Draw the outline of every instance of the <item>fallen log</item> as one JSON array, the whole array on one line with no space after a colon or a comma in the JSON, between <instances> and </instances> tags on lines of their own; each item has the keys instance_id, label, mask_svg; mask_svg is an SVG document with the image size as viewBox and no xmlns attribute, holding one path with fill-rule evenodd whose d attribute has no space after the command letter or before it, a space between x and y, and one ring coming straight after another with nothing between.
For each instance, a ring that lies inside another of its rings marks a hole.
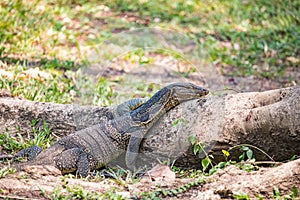
<instances>
[{"instance_id":1,"label":"fallen log","mask_svg":"<svg viewBox=\"0 0 300 200\"><path fill-rule=\"evenodd\" d=\"M294 155L300 155L300 87L292 87L262 92L257 92L230 94L222 96L212 96L202 100L190 101L177 107L163 117L150 132L142 147L142 154L141 159L142 163L159 159L162 161L167 159L172 162L176 159L176 165L183 167L200 167L201 159L209 154L213 155L216 162L223 161L224 157L222 150L227 150L237 145L246 144L257 147L253 149L256 160L271 160L282 161L290 159ZM195 155L191 143L188 138L194 134L199 142L200 141L204 151ZM238 148L234 148L235 151L231 151L232 159L236 159L241 153ZM175 126L173 122L179 119L180 123Z\"/></svg>"},{"instance_id":2,"label":"fallen log","mask_svg":"<svg viewBox=\"0 0 300 200\"><path fill-rule=\"evenodd\" d=\"M19 133L24 136L32 133L33 126L37 129L44 129L44 121L51 130L52 134L59 137L65 136L77 130L80 130L89 126L109 120L113 118L112 107L81 106L74 104L60 104L40 102L35 102L22 99L16 99L7 97L9 98L0 98L0 133L7 131L12 135Z\"/></svg>"},{"instance_id":3,"label":"fallen log","mask_svg":"<svg viewBox=\"0 0 300 200\"><path fill-rule=\"evenodd\" d=\"M300 86L294 86L296 87L286 88L262 92L257 92L230 94L221 96L211 96L204 99L196 100L183 103L163 116L154 126L149 132L142 145L138 163L146 164L147 162L153 164L158 161L163 161L167 160L172 163L176 160L177 165L185 167L199 167L201 159L209 153L213 155L216 161L224 160L221 150L226 150L237 145L244 144L251 144L262 151L254 151L256 160L265 160L271 158L277 161L289 160L294 154L299 155L300 151ZM113 117L111 107L102 107L71 105L66 105L50 103L42 103L4 97L0 99L0 132L4 132L8 130L10 134L14 134L19 130L23 135L31 132L33 119L39 119L39 123L35 125L41 129L45 120L53 134L59 137L66 135L72 132L109 119ZM199 141L198 145L202 147L204 151L195 155L189 138L195 138ZM232 152L233 157L241 152Z\"/></svg>"}]
</instances>

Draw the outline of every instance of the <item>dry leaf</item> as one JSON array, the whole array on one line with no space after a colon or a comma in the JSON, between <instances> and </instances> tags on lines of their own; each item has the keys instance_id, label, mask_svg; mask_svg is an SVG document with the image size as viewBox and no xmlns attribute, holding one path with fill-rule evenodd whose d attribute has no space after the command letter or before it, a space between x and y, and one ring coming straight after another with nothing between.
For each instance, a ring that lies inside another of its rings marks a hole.
<instances>
[{"instance_id":1,"label":"dry leaf","mask_svg":"<svg viewBox=\"0 0 300 200\"><path fill-rule=\"evenodd\" d=\"M145 174L142 179L142 181L161 181L172 182L174 181L176 177L174 172L171 170L169 166L159 164L147 172Z\"/></svg>"}]
</instances>

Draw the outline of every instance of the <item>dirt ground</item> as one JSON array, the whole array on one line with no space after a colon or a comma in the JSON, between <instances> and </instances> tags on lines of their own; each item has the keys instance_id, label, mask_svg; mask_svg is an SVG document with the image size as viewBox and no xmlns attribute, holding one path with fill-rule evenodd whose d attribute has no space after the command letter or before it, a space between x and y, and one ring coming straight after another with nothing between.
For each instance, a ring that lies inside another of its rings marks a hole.
<instances>
[{"instance_id":1,"label":"dirt ground","mask_svg":"<svg viewBox=\"0 0 300 200\"><path fill-rule=\"evenodd\" d=\"M78 188L83 188L87 191L97 193L104 193L113 188L118 188L115 193L121 195L125 198L142 199L141 192L156 191L160 189L166 189L170 190L177 189L185 185L194 181L194 179L180 178L175 178L175 174L165 166L159 168L158 174L152 174L143 177L139 182L133 183L128 183L124 180L108 179L97 180L81 179L70 177L62 176L56 168L49 166L31 166L24 169L24 171L8 175L0 180L1 193L0 198L17 199L56 199L59 197L54 195L67 195L71 190L74 194ZM281 165L277 167L267 168L261 168L257 171L247 172L232 165L206 178L206 183L200 184L190 188L185 192L179 192L175 195L157 195L161 198L170 199L232 199L233 196L244 193L249 195L250 199L261 197L264 199L272 199L274 196L273 191L276 186L281 193L282 197L292 193L293 187L299 190L300 182L300 159Z\"/></svg>"}]
</instances>

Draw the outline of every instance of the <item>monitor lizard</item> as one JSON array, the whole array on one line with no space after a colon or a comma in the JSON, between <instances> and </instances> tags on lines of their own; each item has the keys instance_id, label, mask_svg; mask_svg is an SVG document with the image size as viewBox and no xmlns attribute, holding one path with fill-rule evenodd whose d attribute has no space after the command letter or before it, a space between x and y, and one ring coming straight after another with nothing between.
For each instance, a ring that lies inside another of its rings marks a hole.
<instances>
[{"instance_id":1,"label":"monitor lizard","mask_svg":"<svg viewBox=\"0 0 300 200\"><path fill-rule=\"evenodd\" d=\"M130 169L134 169L137 156L139 152L140 145L147 132L160 117L167 112L184 101L195 99L207 95L209 91L199 86L186 82L176 83L168 85L157 92L148 100L142 99L133 99L126 102L117 107L117 117L106 122L91 126L91 127L77 131L60 139L50 147L43 151L40 147L34 146L24 149L17 153L13 158L28 157L28 162L18 163L13 166L17 169L21 169L27 165L53 165L60 170L63 174L68 173L75 172L83 177L88 176L89 172L102 167L115 159L126 150L126 164Z\"/></svg>"}]
</instances>

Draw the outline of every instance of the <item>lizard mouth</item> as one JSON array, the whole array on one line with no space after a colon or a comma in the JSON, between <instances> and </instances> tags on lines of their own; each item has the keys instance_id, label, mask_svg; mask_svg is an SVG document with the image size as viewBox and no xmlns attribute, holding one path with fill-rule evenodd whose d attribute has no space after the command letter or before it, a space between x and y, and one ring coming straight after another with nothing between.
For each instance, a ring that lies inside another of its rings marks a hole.
<instances>
[{"instance_id":1,"label":"lizard mouth","mask_svg":"<svg viewBox=\"0 0 300 200\"><path fill-rule=\"evenodd\" d=\"M205 95L209 94L209 90L202 88L203 94Z\"/></svg>"},{"instance_id":2,"label":"lizard mouth","mask_svg":"<svg viewBox=\"0 0 300 200\"><path fill-rule=\"evenodd\" d=\"M200 97L205 96L209 94L209 90L199 86L192 84L190 84L190 88L186 88L188 89L183 92L185 92L191 96L194 96L192 95Z\"/></svg>"}]
</instances>

